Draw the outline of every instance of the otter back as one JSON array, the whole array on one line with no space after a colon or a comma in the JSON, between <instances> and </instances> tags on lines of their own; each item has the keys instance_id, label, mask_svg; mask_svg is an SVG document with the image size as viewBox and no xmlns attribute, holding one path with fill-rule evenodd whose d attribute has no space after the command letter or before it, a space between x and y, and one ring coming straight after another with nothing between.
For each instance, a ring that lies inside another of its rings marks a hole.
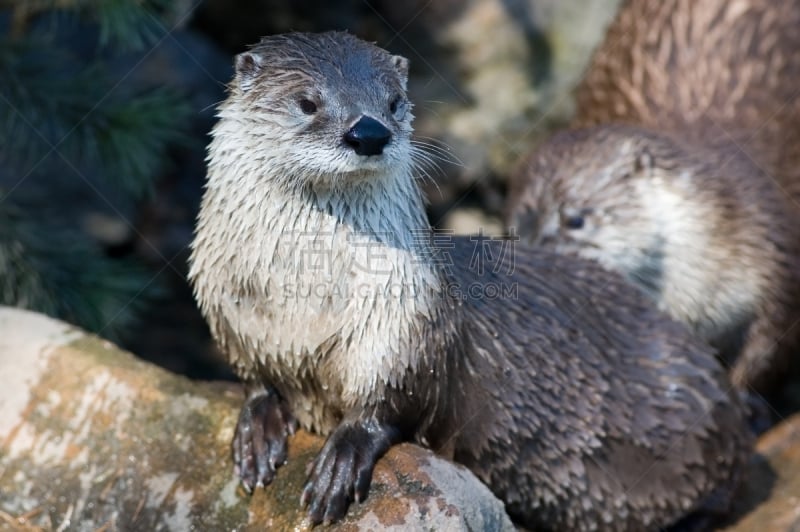
<instances>
[{"instance_id":1,"label":"otter back","mask_svg":"<svg viewBox=\"0 0 800 532\"><path fill-rule=\"evenodd\" d=\"M595 260L622 273L652 296L663 310L690 326L702 337L720 349L733 368L731 375L739 388L768 392L773 377L783 375L797 348L800 331L793 325L798 318L800 238L794 228L800 223L800 100L795 81L800 75L800 2L758 0L697 2L629 0L624 3L576 92L578 108L573 124L576 129L542 145L521 162L513 178L506 219L523 237Z\"/></svg>"},{"instance_id":2,"label":"otter back","mask_svg":"<svg viewBox=\"0 0 800 532\"><path fill-rule=\"evenodd\" d=\"M657 2L646 0L628 0L623 4L604 41L596 51L585 76L576 91L577 112L572 125L578 127L620 122L674 131L695 140L722 138L733 139L744 152L777 179L796 198L800 198L800 99L797 82L800 73L800 3L790 0L706 0L700 1L668 0Z\"/></svg>"}]
</instances>

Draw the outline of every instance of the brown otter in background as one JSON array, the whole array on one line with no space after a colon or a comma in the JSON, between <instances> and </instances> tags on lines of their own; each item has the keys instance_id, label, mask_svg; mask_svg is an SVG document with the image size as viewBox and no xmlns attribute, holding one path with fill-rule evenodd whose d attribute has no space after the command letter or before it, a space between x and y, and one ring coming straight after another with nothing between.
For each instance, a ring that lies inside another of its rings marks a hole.
<instances>
[{"instance_id":1,"label":"brown otter in background","mask_svg":"<svg viewBox=\"0 0 800 532\"><path fill-rule=\"evenodd\" d=\"M634 0L625 3L578 89L576 127L622 121L632 126L607 126L561 134L538 148L523 161L513 179L506 220L526 240L537 240L600 262L626 275L657 300L661 308L722 350L726 360L736 359L731 374L736 386L768 392L772 377L782 373L798 347L800 276L798 265L800 196L789 197L800 181L800 102L797 81L800 75L800 3L765 1L654 2Z\"/></svg>"},{"instance_id":2,"label":"brown otter in background","mask_svg":"<svg viewBox=\"0 0 800 532\"><path fill-rule=\"evenodd\" d=\"M731 372L733 383L742 390L753 387L763 392L797 349L800 314L800 245L797 232L800 222L790 201L765 173L732 145L703 147L679 137L632 126L615 125L563 132L549 139L524 163L524 178L518 182L525 190L510 194L511 225L518 227L525 240L593 260L626 275L659 303L660 308L689 326L735 362Z\"/></svg>"},{"instance_id":3,"label":"brown otter in background","mask_svg":"<svg viewBox=\"0 0 800 532\"><path fill-rule=\"evenodd\" d=\"M341 518L351 501L366 498L374 464L391 445L407 439L427 446L467 466L504 501L510 514L528 527L552 530L657 530L693 513L725 512L751 445L740 409L711 350L694 339L684 327L657 312L642 293L594 263L520 247L510 248L511 242L432 234L414 176L410 104L406 98L407 61L345 33L274 35L238 57L229 97L221 106L209 151L209 175L194 242L190 278L213 334L246 385L248 395L235 432L233 455L238 472L248 490L270 482L286 455L286 440L297 419L304 428L329 435L302 494L314 523Z\"/></svg>"},{"instance_id":4,"label":"brown otter in background","mask_svg":"<svg viewBox=\"0 0 800 532\"><path fill-rule=\"evenodd\" d=\"M676 0L628 0L622 6L603 43L595 53L583 80L576 90L577 112L572 126L581 127L618 122L672 131L696 139L729 139L800 201L800 33L800 2L793 0L708 0L698 1Z\"/></svg>"}]
</instances>

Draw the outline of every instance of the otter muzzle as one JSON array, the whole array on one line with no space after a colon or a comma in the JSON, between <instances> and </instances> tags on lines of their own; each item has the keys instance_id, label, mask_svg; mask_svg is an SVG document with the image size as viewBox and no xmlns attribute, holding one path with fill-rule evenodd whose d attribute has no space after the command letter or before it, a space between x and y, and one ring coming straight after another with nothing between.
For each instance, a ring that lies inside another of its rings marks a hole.
<instances>
[{"instance_id":1,"label":"otter muzzle","mask_svg":"<svg viewBox=\"0 0 800 532\"><path fill-rule=\"evenodd\" d=\"M377 120L367 116L362 116L355 125L350 128L344 136L344 142L354 150L356 154L365 156L378 155L382 154L383 148L387 145L391 138L391 134L390 130Z\"/></svg>"}]
</instances>

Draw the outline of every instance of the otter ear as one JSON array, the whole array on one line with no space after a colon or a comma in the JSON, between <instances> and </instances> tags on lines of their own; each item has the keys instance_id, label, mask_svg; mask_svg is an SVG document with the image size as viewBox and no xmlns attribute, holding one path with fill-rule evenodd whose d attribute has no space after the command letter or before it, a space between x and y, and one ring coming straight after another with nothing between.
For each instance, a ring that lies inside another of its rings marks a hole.
<instances>
[{"instance_id":1,"label":"otter ear","mask_svg":"<svg viewBox=\"0 0 800 532\"><path fill-rule=\"evenodd\" d=\"M392 61L397 71L400 76L402 85L405 91L408 78L409 64L409 60L403 56L397 55L392 56Z\"/></svg>"},{"instance_id":2,"label":"otter ear","mask_svg":"<svg viewBox=\"0 0 800 532\"><path fill-rule=\"evenodd\" d=\"M235 59L235 68L236 76L239 86L242 91L246 91L250 89L258 76L262 72L264 65L264 61L263 57L256 53L248 51L238 54Z\"/></svg>"},{"instance_id":3,"label":"otter ear","mask_svg":"<svg viewBox=\"0 0 800 532\"><path fill-rule=\"evenodd\" d=\"M654 166L654 159L651 153L645 147L637 156L635 161L634 170L638 173L651 170Z\"/></svg>"}]
</instances>

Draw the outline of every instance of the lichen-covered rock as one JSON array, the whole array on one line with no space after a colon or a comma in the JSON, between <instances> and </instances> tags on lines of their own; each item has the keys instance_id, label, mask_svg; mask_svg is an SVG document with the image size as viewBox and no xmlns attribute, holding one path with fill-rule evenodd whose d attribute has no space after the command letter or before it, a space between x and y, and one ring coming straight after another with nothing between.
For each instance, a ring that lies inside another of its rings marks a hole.
<instances>
[{"instance_id":1,"label":"lichen-covered rock","mask_svg":"<svg viewBox=\"0 0 800 532\"><path fill-rule=\"evenodd\" d=\"M0 393L0 510L12 516L27 516L31 524L57 529L93 530L106 526L110 529L187 530L194 524L209 529L230 529L248 520L247 504L236 494L237 486L228 466L227 449L239 396L234 386L197 385L141 362L107 343L62 323L30 312L1 308L0 315L0 373L5 378Z\"/></svg>"},{"instance_id":2,"label":"lichen-covered rock","mask_svg":"<svg viewBox=\"0 0 800 532\"><path fill-rule=\"evenodd\" d=\"M243 493L231 470L229 443L243 395L238 385L190 381L140 361L110 344L63 323L29 312L0 306L0 463L0 529L93 530L308 530L299 501L307 466L320 448L323 439L301 431L290 440L289 462L279 470L275 483L249 497ZM393 448L377 465L368 501L353 505L344 521L322 530L514 530L500 503L468 470L448 462L419 447L407 443ZM800 413L761 437L744 487L727 532L800 531Z\"/></svg>"},{"instance_id":3,"label":"lichen-covered rock","mask_svg":"<svg viewBox=\"0 0 800 532\"><path fill-rule=\"evenodd\" d=\"M756 447L757 453L752 462L747 481L735 503L735 514L731 520L733 524L723 530L727 532L800 532L800 414L796 414L784 421L760 438Z\"/></svg>"},{"instance_id":4,"label":"lichen-covered rock","mask_svg":"<svg viewBox=\"0 0 800 532\"><path fill-rule=\"evenodd\" d=\"M369 495L365 504L352 504L344 520L333 526L319 528L347 531L465 530L510 531L514 529L501 504L467 469L452 464L415 445L403 444L394 447L379 461L374 473ZM257 491L250 506L255 522L268 524L268 530L290 530L304 521L304 513L298 503L305 478L306 465L316 456L323 440L300 431L290 442L288 463L279 470L277 480L263 491Z\"/></svg>"},{"instance_id":5,"label":"lichen-covered rock","mask_svg":"<svg viewBox=\"0 0 800 532\"><path fill-rule=\"evenodd\" d=\"M242 398L240 387L232 384L194 382L140 361L110 344L63 323L29 312L0 306L0 449L0 529L32 527L63 530L263 530L304 529L304 515L298 503L307 465L321 446L322 439L300 432L290 442L290 457L272 485L249 498L240 489L229 460L229 444ZM466 469L447 462L418 447L403 444L394 448L377 465L370 494L365 504L353 505L346 520L332 528L344 530L424 529L435 530L512 530L501 503Z\"/></svg>"}]
</instances>

